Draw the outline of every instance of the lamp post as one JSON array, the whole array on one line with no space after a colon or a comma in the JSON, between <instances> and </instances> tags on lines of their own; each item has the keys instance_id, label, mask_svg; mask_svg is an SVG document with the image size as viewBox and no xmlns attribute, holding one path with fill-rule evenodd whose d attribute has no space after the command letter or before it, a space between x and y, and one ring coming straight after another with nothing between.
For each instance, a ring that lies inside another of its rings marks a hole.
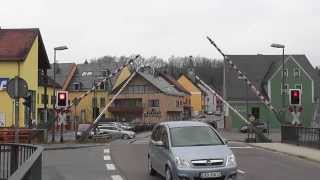
<instances>
[{"instance_id":1,"label":"lamp post","mask_svg":"<svg viewBox=\"0 0 320 180\"><path fill-rule=\"evenodd\" d=\"M276 44L275 43L271 44L271 47L276 48L281 48L282 50L282 120L284 124L285 121L285 75L284 58L285 60L284 53L285 45L280 44Z\"/></svg>"},{"instance_id":2,"label":"lamp post","mask_svg":"<svg viewBox=\"0 0 320 180\"><path fill-rule=\"evenodd\" d=\"M67 49L69 48L66 46L57 46L59 47L55 47L54 50L54 56L53 71L53 79L55 82L56 70L56 51L68 50ZM54 116L54 122L51 124L53 124L52 127L52 142L55 142L55 129L56 113ZM55 93L56 95L56 88L54 85L53 90L53 95L56 96ZM56 102L53 105L53 109L55 113L55 106ZM56 101L56 97L55 100ZM61 125L62 127L62 124Z\"/></svg>"}]
</instances>

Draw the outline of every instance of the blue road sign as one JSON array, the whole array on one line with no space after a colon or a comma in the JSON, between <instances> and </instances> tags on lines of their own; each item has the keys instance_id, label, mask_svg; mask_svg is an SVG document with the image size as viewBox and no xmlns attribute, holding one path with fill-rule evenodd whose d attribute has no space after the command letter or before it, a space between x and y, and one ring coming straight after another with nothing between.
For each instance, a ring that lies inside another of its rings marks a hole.
<instances>
[{"instance_id":1,"label":"blue road sign","mask_svg":"<svg viewBox=\"0 0 320 180\"><path fill-rule=\"evenodd\" d=\"M7 83L8 85L9 78L0 78L0 90L3 90L7 88Z\"/></svg>"}]
</instances>

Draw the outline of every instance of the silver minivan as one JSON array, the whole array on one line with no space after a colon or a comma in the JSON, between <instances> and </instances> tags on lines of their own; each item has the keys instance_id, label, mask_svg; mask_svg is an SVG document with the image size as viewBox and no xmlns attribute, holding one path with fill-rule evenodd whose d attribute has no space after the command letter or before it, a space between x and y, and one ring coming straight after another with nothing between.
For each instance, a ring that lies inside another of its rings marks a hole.
<instances>
[{"instance_id":1,"label":"silver minivan","mask_svg":"<svg viewBox=\"0 0 320 180\"><path fill-rule=\"evenodd\" d=\"M216 130L206 123L193 121L173 121L171 122L164 122L159 124L154 127L149 144L148 159L148 171L150 175L154 175L157 173L165 177L166 180L200 180L204 179L209 180L233 180L237 179L237 165L235 157L233 153L226 143L217 132Z\"/></svg>"}]
</instances>

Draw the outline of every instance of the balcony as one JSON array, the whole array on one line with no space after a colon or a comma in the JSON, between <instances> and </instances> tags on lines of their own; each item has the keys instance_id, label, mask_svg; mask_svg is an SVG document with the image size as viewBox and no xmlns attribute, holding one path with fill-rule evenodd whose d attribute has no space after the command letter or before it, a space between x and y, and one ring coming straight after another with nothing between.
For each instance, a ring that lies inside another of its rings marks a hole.
<instances>
[{"instance_id":1,"label":"balcony","mask_svg":"<svg viewBox=\"0 0 320 180\"><path fill-rule=\"evenodd\" d=\"M143 113L143 107L141 106L112 106L108 108L108 111L112 113Z\"/></svg>"}]
</instances>

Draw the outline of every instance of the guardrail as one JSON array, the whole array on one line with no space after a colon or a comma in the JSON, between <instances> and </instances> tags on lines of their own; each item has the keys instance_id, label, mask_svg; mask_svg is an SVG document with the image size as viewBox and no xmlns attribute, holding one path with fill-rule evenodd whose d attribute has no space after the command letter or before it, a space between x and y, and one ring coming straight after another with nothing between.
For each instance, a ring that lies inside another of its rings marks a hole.
<instances>
[{"instance_id":1,"label":"guardrail","mask_svg":"<svg viewBox=\"0 0 320 180\"><path fill-rule=\"evenodd\" d=\"M281 127L281 142L286 143L298 145L311 147L318 148L320 149L320 128L308 128L300 126L286 125L282 126Z\"/></svg>"},{"instance_id":2,"label":"guardrail","mask_svg":"<svg viewBox=\"0 0 320 180\"><path fill-rule=\"evenodd\" d=\"M41 180L42 176L42 156L43 148L39 146L30 145L22 144L0 144L0 179L3 180Z\"/></svg>"}]
</instances>

